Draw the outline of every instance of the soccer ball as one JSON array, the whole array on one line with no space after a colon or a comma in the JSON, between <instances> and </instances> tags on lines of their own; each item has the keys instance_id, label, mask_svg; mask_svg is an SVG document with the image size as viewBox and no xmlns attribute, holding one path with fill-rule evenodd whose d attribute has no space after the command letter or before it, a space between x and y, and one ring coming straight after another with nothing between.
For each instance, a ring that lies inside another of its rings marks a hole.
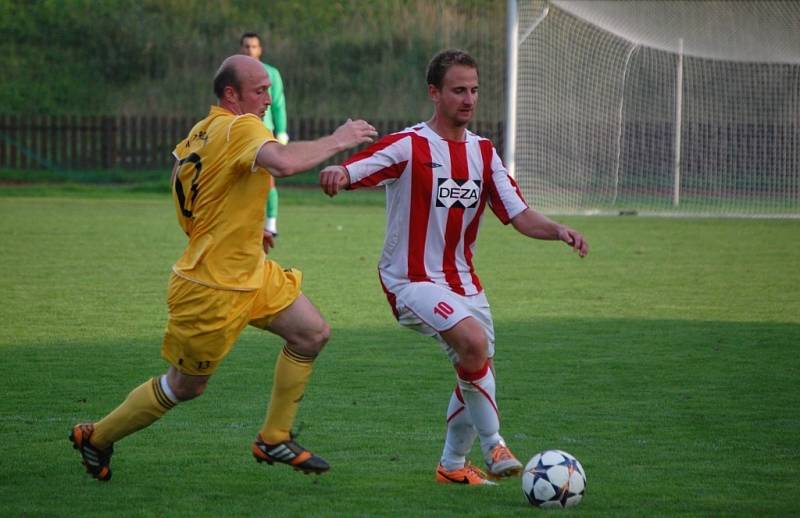
<instances>
[{"instance_id":1,"label":"soccer ball","mask_svg":"<svg viewBox=\"0 0 800 518\"><path fill-rule=\"evenodd\" d=\"M544 508L562 508L575 506L581 501L586 489L586 478L584 470L579 461L568 453L558 450L547 450L536 454L527 464L522 476L522 490L531 505Z\"/></svg>"}]
</instances>

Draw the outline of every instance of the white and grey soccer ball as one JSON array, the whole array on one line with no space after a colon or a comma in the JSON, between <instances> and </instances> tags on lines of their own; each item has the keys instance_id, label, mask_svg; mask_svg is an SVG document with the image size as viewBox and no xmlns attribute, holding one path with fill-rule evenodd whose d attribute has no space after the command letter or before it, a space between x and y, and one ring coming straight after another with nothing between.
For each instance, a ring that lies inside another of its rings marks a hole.
<instances>
[{"instance_id":1,"label":"white and grey soccer ball","mask_svg":"<svg viewBox=\"0 0 800 518\"><path fill-rule=\"evenodd\" d=\"M563 508L575 506L581 501L586 490L586 477L583 467L575 457L561 450L547 450L536 454L527 464L522 475L522 490L531 505L544 508Z\"/></svg>"}]
</instances>

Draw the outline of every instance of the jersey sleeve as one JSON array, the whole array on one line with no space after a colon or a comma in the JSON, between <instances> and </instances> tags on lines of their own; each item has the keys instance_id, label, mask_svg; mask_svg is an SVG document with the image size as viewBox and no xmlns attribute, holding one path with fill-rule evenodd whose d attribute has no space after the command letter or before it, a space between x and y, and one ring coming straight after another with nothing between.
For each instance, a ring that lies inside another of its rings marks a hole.
<instances>
[{"instance_id":1,"label":"jersey sleeve","mask_svg":"<svg viewBox=\"0 0 800 518\"><path fill-rule=\"evenodd\" d=\"M199 133L202 129L203 121L199 121L192 127L187 136L175 145L172 152L172 156L179 161L185 158L190 154L191 142L191 136Z\"/></svg>"},{"instance_id":2,"label":"jersey sleeve","mask_svg":"<svg viewBox=\"0 0 800 518\"><path fill-rule=\"evenodd\" d=\"M182 159L185 152L183 150L188 149L188 138L185 138L176 145L171 154L177 160Z\"/></svg>"},{"instance_id":3,"label":"jersey sleeve","mask_svg":"<svg viewBox=\"0 0 800 518\"><path fill-rule=\"evenodd\" d=\"M496 216L504 225L509 223L513 218L528 208L528 205L514 179L509 175L507 170L498 155L494 147L491 147L491 169L488 184L489 193L488 200L490 207ZM489 141L485 141L490 146Z\"/></svg>"},{"instance_id":4,"label":"jersey sleeve","mask_svg":"<svg viewBox=\"0 0 800 518\"><path fill-rule=\"evenodd\" d=\"M410 157L410 141L411 136L407 133L397 133L385 136L370 146L352 156L342 164L347 171L350 178L350 185L347 189L381 186L394 182L404 173Z\"/></svg>"},{"instance_id":5,"label":"jersey sleeve","mask_svg":"<svg viewBox=\"0 0 800 518\"><path fill-rule=\"evenodd\" d=\"M227 140L229 144L227 157L237 171L256 171L256 158L259 151L264 144L271 141L277 141L271 131L266 128L256 115L248 114L235 118L228 129Z\"/></svg>"}]
</instances>

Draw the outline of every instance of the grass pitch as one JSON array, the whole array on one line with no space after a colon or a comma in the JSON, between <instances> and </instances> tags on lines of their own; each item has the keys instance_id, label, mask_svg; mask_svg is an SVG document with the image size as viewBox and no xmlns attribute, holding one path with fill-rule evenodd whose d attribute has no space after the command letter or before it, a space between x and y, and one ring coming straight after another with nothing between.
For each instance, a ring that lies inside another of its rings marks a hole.
<instances>
[{"instance_id":1,"label":"grass pitch","mask_svg":"<svg viewBox=\"0 0 800 518\"><path fill-rule=\"evenodd\" d=\"M13 188L14 197L0 197L0 291L3 295L0 353L5 374L0 381L0 514L7 516L99 515L140 516L500 516L541 512L527 507L517 478L490 488L443 486L432 482L444 435L444 411L455 376L435 342L402 329L394 322L377 281L375 266L382 242L383 214L379 196L360 198L354 192L330 201L315 193L288 193L281 208L281 235L273 258L305 271L304 290L332 323L334 334L318 363L300 412L301 442L331 461L333 471L322 477L303 476L283 466L257 465L248 448L263 419L275 357L282 345L276 337L249 328L212 380L205 396L176 408L155 425L116 444L113 481L104 485L86 476L66 436L75 422L100 418L123 399L130 389L166 368L158 353L165 320L165 280L184 243L168 197L105 192L103 196L29 197ZM614 218L563 218L586 235L593 251L581 261L563 245L526 239L487 215L475 262L493 306L497 336L498 395L504 436L523 462L541 449L562 448L580 458L588 475L588 491L575 516L798 515L797 482L800 472L800 268L800 221Z\"/></svg>"}]
</instances>

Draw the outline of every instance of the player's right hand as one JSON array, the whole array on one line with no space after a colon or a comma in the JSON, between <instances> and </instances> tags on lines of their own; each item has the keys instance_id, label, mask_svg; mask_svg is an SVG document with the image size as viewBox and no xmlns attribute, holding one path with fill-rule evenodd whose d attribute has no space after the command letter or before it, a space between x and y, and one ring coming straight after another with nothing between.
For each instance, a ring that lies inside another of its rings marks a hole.
<instances>
[{"instance_id":1,"label":"player's right hand","mask_svg":"<svg viewBox=\"0 0 800 518\"><path fill-rule=\"evenodd\" d=\"M334 131L333 136L337 142L342 151L352 148L361 144L372 143L378 135L377 130L367 122L363 120L355 120L349 119Z\"/></svg>"},{"instance_id":2,"label":"player's right hand","mask_svg":"<svg viewBox=\"0 0 800 518\"><path fill-rule=\"evenodd\" d=\"M348 187L350 182L348 174L343 166L336 165L332 166L329 166L320 171L320 185L324 193L331 197L335 196L343 188Z\"/></svg>"},{"instance_id":3,"label":"player's right hand","mask_svg":"<svg viewBox=\"0 0 800 518\"><path fill-rule=\"evenodd\" d=\"M262 237L262 244L265 254L268 254L270 249L274 247L275 245L274 237L273 233L268 230L264 227Z\"/></svg>"}]
</instances>

